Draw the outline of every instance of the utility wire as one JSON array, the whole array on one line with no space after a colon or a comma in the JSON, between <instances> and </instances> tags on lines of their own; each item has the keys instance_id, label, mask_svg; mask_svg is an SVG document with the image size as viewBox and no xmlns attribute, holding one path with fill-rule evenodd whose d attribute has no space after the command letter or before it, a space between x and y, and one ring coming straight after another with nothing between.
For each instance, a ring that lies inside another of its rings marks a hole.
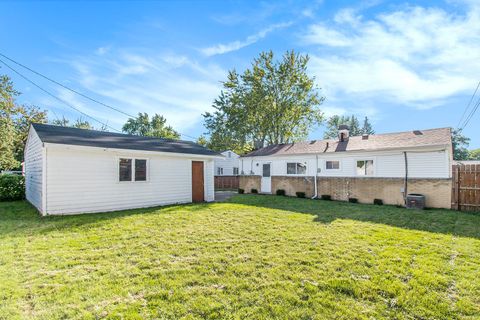
<instances>
[{"instance_id":1,"label":"utility wire","mask_svg":"<svg viewBox=\"0 0 480 320\"><path fill-rule=\"evenodd\" d=\"M464 111L457 125L457 128L460 128L460 124L461 124L464 117L472 102L473 101L476 94L480 86L480 81L479 81L475 90L472 96L471 97L469 102L464 110Z\"/></svg>"},{"instance_id":2,"label":"utility wire","mask_svg":"<svg viewBox=\"0 0 480 320\"><path fill-rule=\"evenodd\" d=\"M475 113L478 109L480 105L480 97L479 97L475 105L472 110L467 117L462 126L460 129L461 132L466 126L467 126L469 122L473 117Z\"/></svg>"},{"instance_id":3,"label":"utility wire","mask_svg":"<svg viewBox=\"0 0 480 320\"><path fill-rule=\"evenodd\" d=\"M103 122L91 116L80 110L68 102L58 97L52 93L45 89L40 86L19 72L9 65L4 61L0 58L0 62L25 80L33 85L53 98L63 103L86 117L95 121L106 127L107 127L115 131L120 132L118 129L114 128Z\"/></svg>"},{"instance_id":4,"label":"utility wire","mask_svg":"<svg viewBox=\"0 0 480 320\"><path fill-rule=\"evenodd\" d=\"M131 118L136 118L136 116L130 114L123 111L118 108L112 106L90 97L57 81L37 71L36 71L25 65L8 57L0 52L0 56L25 69L49 81L62 87L63 88L68 90L91 101L113 110L118 112ZM5 62L0 60L4 64L13 71L18 74L23 78L50 95L52 95L29 80L11 67L6 64ZM177 131L181 135L189 138L195 140L198 138L193 137ZM112 127L107 125L100 122L103 125L105 125L110 128ZM119 133L121 131L111 128ZM95 119L85 114L83 115L87 116L93 119ZM54 97L58 100L60 98ZM96 118L95 121L99 122ZM78 112L82 112L76 109Z\"/></svg>"},{"instance_id":5,"label":"utility wire","mask_svg":"<svg viewBox=\"0 0 480 320\"><path fill-rule=\"evenodd\" d=\"M64 88L91 101L111 109L132 118L136 117L112 106L97 100L86 95L61 83L44 75L43 74L32 69L8 57L1 53L0 52L0 56L1 56L10 61L45 79L58 85Z\"/></svg>"}]
</instances>

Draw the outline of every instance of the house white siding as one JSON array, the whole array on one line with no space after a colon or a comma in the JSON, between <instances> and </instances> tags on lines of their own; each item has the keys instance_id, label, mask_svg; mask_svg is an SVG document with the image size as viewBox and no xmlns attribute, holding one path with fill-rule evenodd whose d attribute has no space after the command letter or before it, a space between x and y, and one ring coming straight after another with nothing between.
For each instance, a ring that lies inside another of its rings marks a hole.
<instances>
[{"instance_id":1,"label":"house white siding","mask_svg":"<svg viewBox=\"0 0 480 320\"><path fill-rule=\"evenodd\" d=\"M239 162L239 155L232 151L229 150L227 151L220 153L226 157L224 158L215 159L215 164L214 173L216 176L220 175L229 176L234 175L234 171L233 168L239 168L239 172L237 173L240 173ZM221 174L219 174L219 168L221 168Z\"/></svg>"},{"instance_id":2,"label":"house white siding","mask_svg":"<svg viewBox=\"0 0 480 320\"><path fill-rule=\"evenodd\" d=\"M373 160L374 164L374 172L373 177L390 178L400 178L405 176L405 163L403 151L376 151L374 152L351 152L318 154L318 176L333 177L354 177L358 176L356 172L356 163L360 160ZM450 178L450 157L448 148L426 148L424 149L407 150L408 168L408 172L409 178ZM287 174L287 162L300 162L306 164L306 173L299 176L315 176L315 172L317 168L317 160L316 155L297 155L250 157L244 157L240 159L240 170L245 174L261 175L262 162L271 162L271 172L272 176L296 176ZM340 161L340 169L326 170L326 160L336 160Z\"/></svg>"},{"instance_id":3,"label":"house white siding","mask_svg":"<svg viewBox=\"0 0 480 320\"><path fill-rule=\"evenodd\" d=\"M192 160L204 160L204 168L205 201L214 201L213 188L213 160L197 158L193 159L186 156L172 156L164 154L106 150L98 148L79 148L63 146L61 147L47 147L47 197L46 210L47 214L69 214L91 212L101 212L179 203L187 203L192 201ZM119 158L147 159L147 181L119 182Z\"/></svg>"},{"instance_id":4,"label":"house white siding","mask_svg":"<svg viewBox=\"0 0 480 320\"><path fill-rule=\"evenodd\" d=\"M25 169L26 191L26 199L41 212L43 212L43 192L42 188L43 184L43 151L43 145L34 129L30 129L25 150Z\"/></svg>"}]
</instances>

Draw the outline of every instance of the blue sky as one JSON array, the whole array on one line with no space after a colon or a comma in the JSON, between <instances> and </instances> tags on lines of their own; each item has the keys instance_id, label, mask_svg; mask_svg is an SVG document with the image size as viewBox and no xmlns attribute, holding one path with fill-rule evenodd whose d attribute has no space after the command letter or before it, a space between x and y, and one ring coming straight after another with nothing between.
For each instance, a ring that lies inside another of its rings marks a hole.
<instances>
[{"instance_id":1,"label":"blue sky","mask_svg":"<svg viewBox=\"0 0 480 320\"><path fill-rule=\"evenodd\" d=\"M145 112L162 114L179 132L196 137L204 132L202 113L211 109L211 103L218 95L229 68L243 71L260 51L273 49L278 56L290 48L311 56L309 71L327 99L321 107L327 116L335 114L355 114L362 118L366 115L371 119L377 132L387 132L417 129L456 126L480 78L480 3L476 1L309 1L277 2L244 1L112 2L0 2L0 52L75 89L129 113ZM83 111L119 129L126 120L125 116L98 105L19 69L30 78ZM64 116L75 120L79 115L34 87L2 66L0 73L10 74L21 93L20 102L34 104L49 110L49 119ZM478 111L463 132L471 138L471 148L480 148L480 111ZM311 132L310 139L321 138L323 130L320 126Z\"/></svg>"}]
</instances>

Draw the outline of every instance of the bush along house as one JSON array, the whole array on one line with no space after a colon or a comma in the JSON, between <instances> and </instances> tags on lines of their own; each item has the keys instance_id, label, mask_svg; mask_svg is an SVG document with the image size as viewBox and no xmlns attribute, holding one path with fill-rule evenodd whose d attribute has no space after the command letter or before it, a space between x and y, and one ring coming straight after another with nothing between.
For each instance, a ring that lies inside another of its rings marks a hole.
<instances>
[{"instance_id":1,"label":"bush along house","mask_svg":"<svg viewBox=\"0 0 480 320\"><path fill-rule=\"evenodd\" d=\"M240 188L246 193L257 192L261 193L284 194L294 197L298 193L313 198L329 198L337 200L365 203L381 203L395 205L404 205L406 194L424 194L427 207L438 208L451 208L453 150L450 128L433 129L350 137L348 126L339 126L337 139L325 140L317 140L267 146L240 157Z\"/></svg>"}]
</instances>

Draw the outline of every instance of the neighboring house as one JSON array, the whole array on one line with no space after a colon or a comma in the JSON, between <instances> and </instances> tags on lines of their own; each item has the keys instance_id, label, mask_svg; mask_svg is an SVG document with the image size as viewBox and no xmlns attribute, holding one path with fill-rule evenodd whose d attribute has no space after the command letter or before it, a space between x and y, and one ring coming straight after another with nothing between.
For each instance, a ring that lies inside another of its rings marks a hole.
<instances>
[{"instance_id":1,"label":"neighboring house","mask_svg":"<svg viewBox=\"0 0 480 320\"><path fill-rule=\"evenodd\" d=\"M451 186L452 151L451 130L446 128L349 137L348 126L339 127L338 139L328 140L317 140L287 144L273 145L254 151L240 158L240 168L241 172L240 187L248 193L254 188L263 193L274 193L281 188L289 195L295 196L296 192L305 192L308 197L318 197L329 194L333 199L346 201L350 198L356 198L359 202L372 203L374 199L382 199L385 204L404 205L404 193L420 193L426 195L426 204L430 207L451 208Z\"/></svg>"},{"instance_id":2,"label":"neighboring house","mask_svg":"<svg viewBox=\"0 0 480 320\"><path fill-rule=\"evenodd\" d=\"M230 150L228 150L220 153L225 157L221 158L215 159L215 176L234 176L239 175L239 155L234 152Z\"/></svg>"},{"instance_id":3,"label":"neighboring house","mask_svg":"<svg viewBox=\"0 0 480 320\"><path fill-rule=\"evenodd\" d=\"M179 203L214 201L214 159L221 155L192 142L144 137L81 129L40 124L33 124L30 128L25 153L26 197L43 215L70 214L93 212L101 212Z\"/></svg>"}]
</instances>

